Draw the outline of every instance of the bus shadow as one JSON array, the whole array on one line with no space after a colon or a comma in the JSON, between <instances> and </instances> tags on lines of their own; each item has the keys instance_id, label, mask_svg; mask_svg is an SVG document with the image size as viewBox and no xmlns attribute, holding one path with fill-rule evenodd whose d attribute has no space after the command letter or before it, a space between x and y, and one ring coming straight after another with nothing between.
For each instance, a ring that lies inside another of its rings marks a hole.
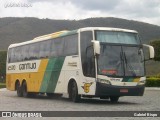
<instances>
[{"instance_id":1,"label":"bus shadow","mask_svg":"<svg viewBox=\"0 0 160 120\"><path fill-rule=\"evenodd\" d=\"M126 101L122 101L120 100L117 102L116 103L112 102L108 99L104 100L106 99L90 98L92 99L87 98L83 98L77 103L75 104L91 104L95 105L93 104L99 105L97 104L102 105L100 104L104 105L102 104L113 105L137 105L141 103L137 103ZM69 98L57 96L50 98L45 95L38 95L30 97L27 99L37 99L52 100L60 100L58 101L73 103Z\"/></svg>"},{"instance_id":2,"label":"bus shadow","mask_svg":"<svg viewBox=\"0 0 160 120\"><path fill-rule=\"evenodd\" d=\"M45 95L35 95L37 96L32 96L28 98L35 99L41 99L52 100L53 99L58 100L63 98L60 96L49 97Z\"/></svg>"},{"instance_id":3,"label":"bus shadow","mask_svg":"<svg viewBox=\"0 0 160 120\"><path fill-rule=\"evenodd\" d=\"M103 104L112 105L138 105L139 103L130 102L126 101L119 101L115 103L116 102L111 102L108 98L107 100L95 99L88 99L84 98L80 100L77 104L98 104L96 105L100 104L99 105ZM67 98L61 98L62 101L71 102L73 102Z\"/></svg>"}]
</instances>

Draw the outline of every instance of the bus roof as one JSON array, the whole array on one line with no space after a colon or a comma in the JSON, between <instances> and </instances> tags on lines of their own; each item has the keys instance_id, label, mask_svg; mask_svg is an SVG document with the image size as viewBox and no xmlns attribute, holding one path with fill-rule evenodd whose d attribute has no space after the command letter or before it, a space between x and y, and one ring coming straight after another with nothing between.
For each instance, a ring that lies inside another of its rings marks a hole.
<instances>
[{"instance_id":1,"label":"bus roof","mask_svg":"<svg viewBox=\"0 0 160 120\"><path fill-rule=\"evenodd\" d=\"M100 30L113 31L120 31L125 32L138 33L137 31L133 30L125 29L119 28L105 27L87 27L85 28L81 28L78 30L83 31L96 30Z\"/></svg>"},{"instance_id":2,"label":"bus roof","mask_svg":"<svg viewBox=\"0 0 160 120\"><path fill-rule=\"evenodd\" d=\"M66 36L78 33L78 32L87 31L101 30L112 31L117 31L126 32L137 33L137 31L133 30L123 29L119 28L103 27L84 27L86 28L82 28L70 31L66 30L56 32L44 35L37 37L32 40L31 40L24 42L12 44L8 47L10 48L15 47L28 44L33 43L34 43L50 39L54 38L63 37L61 36Z\"/></svg>"}]
</instances>

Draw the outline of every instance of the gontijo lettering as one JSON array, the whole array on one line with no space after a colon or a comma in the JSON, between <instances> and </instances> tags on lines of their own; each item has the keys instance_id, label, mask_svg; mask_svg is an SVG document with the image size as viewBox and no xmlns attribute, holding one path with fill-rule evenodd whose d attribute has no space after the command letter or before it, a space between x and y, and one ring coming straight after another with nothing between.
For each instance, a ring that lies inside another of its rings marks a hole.
<instances>
[{"instance_id":1,"label":"gontijo lettering","mask_svg":"<svg viewBox=\"0 0 160 120\"><path fill-rule=\"evenodd\" d=\"M20 64L19 66L19 70L23 70L32 69L36 69L36 63L26 63L24 64Z\"/></svg>"}]
</instances>

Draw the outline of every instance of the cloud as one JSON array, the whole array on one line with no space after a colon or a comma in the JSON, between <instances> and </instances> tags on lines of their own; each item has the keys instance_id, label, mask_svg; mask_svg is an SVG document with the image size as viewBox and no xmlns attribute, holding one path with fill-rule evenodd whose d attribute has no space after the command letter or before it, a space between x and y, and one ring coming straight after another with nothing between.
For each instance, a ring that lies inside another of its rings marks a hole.
<instances>
[{"instance_id":1,"label":"cloud","mask_svg":"<svg viewBox=\"0 0 160 120\"><path fill-rule=\"evenodd\" d=\"M122 0L80 0L82 1L78 0L72 0L70 1L78 7L80 7L87 10L96 10L105 11L109 10L109 11L114 9Z\"/></svg>"},{"instance_id":2,"label":"cloud","mask_svg":"<svg viewBox=\"0 0 160 120\"><path fill-rule=\"evenodd\" d=\"M126 0L122 1L124 2L120 2L122 3L118 5L120 6L116 6L118 7L112 11L110 11L114 14L118 13L119 10L119 14L121 14L122 16L122 14L135 17L154 17L160 14L160 1L158 0L139 0L141 1L137 0L132 1Z\"/></svg>"},{"instance_id":3,"label":"cloud","mask_svg":"<svg viewBox=\"0 0 160 120\"><path fill-rule=\"evenodd\" d=\"M28 2L33 3L40 3L38 2L42 3L46 2L51 4L64 3L70 2L72 0L27 0Z\"/></svg>"},{"instance_id":4,"label":"cloud","mask_svg":"<svg viewBox=\"0 0 160 120\"><path fill-rule=\"evenodd\" d=\"M0 17L36 17L40 18L61 19L83 19L91 17L116 17L128 19L138 20L155 24L160 25L160 0L80 0L30 0L0 0ZM10 3L19 4L21 5L19 6L13 7L9 7L5 8L5 5ZM22 4L31 5L28 7L26 7Z\"/></svg>"}]
</instances>

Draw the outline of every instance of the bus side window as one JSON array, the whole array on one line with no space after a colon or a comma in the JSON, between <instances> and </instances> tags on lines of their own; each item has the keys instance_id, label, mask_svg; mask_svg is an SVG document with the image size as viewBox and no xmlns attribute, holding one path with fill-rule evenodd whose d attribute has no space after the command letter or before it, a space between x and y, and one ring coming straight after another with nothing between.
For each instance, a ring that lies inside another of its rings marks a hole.
<instances>
[{"instance_id":1,"label":"bus side window","mask_svg":"<svg viewBox=\"0 0 160 120\"><path fill-rule=\"evenodd\" d=\"M93 49L93 45L91 41L93 39L92 36L92 32L90 31L86 32L82 32L81 35L80 46L81 44L81 54L82 68L84 76L91 77L95 77L95 67L94 56L92 55L94 55L93 51L94 53Z\"/></svg>"},{"instance_id":2,"label":"bus side window","mask_svg":"<svg viewBox=\"0 0 160 120\"><path fill-rule=\"evenodd\" d=\"M12 49L11 47L8 51L8 63L9 63L13 62L11 60L11 56L12 52L11 54Z\"/></svg>"},{"instance_id":3,"label":"bus side window","mask_svg":"<svg viewBox=\"0 0 160 120\"><path fill-rule=\"evenodd\" d=\"M51 52L52 50L51 54L52 52L52 56L57 56L55 57L59 56L58 57L64 56L64 38L58 38L52 41L52 43ZM53 53L54 53L54 54L53 55Z\"/></svg>"},{"instance_id":4,"label":"bus side window","mask_svg":"<svg viewBox=\"0 0 160 120\"><path fill-rule=\"evenodd\" d=\"M64 52L65 56L70 55L77 55L78 53L78 35L76 34L77 35L73 35L65 37L64 43L65 42Z\"/></svg>"},{"instance_id":5,"label":"bus side window","mask_svg":"<svg viewBox=\"0 0 160 120\"><path fill-rule=\"evenodd\" d=\"M39 58L39 54L37 53L39 50L39 43L33 43L35 44L30 44L29 47L29 60L34 60Z\"/></svg>"},{"instance_id":6,"label":"bus side window","mask_svg":"<svg viewBox=\"0 0 160 120\"><path fill-rule=\"evenodd\" d=\"M8 53L8 63L10 63L11 59L10 61L11 57L11 50L9 48Z\"/></svg>"},{"instance_id":7,"label":"bus side window","mask_svg":"<svg viewBox=\"0 0 160 120\"><path fill-rule=\"evenodd\" d=\"M47 40L44 45L45 46L44 49L44 58L46 58L50 57L50 53L51 45L51 40Z\"/></svg>"},{"instance_id":8,"label":"bus side window","mask_svg":"<svg viewBox=\"0 0 160 120\"><path fill-rule=\"evenodd\" d=\"M25 61L29 59L29 53L28 55L29 51L29 45L24 45L26 46L22 46L22 61Z\"/></svg>"},{"instance_id":9,"label":"bus side window","mask_svg":"<svg viewBox=\"0 0 160 120\"><path fill-rule=\"evenodd\" d=\"M56 47L53 39L51 42L51 47L50 56L52 57L56 57L57 56L56 51Z\"/></svg>"},{"instance_id":10,"label":"bus side window","mask_svg":"<svg viewBox=\"0 0 160 120\"><path fill-rule=\"evenodd\" d=\"M42 58L46 58L50 57L51 41L49 40L41 42L40 43L40 48L39 52L40 50L39 57Z\"/></svg>"},{"instance_id":11,"label":"bus side window","mask_svg":"<svg viewBox=\"0 0 160 120\"><path fill-rule=\"evenodd\" d=\"M16 48L11 48L11 62L15 62L15 51L14 53L15 49Z\"/></svg>"},{"instance_id":12,"label":"bus side window","mask_svg":"<svg viewBox=\"0 0 160 120\"><path fill-rule=\"evenodd\" d=\"M34 47L33 44L30 44L29 47L29 60L32 60L33 58L33 51Z\"/></svg>"},{"instance_id":13,"label":"bus side window","mask_svg":"<svg viewBox=\"0 0 160 120\"><path fill-rule=\"evenodd\" d=\"M16 47L15 50L14 54L15 52L15 62L20 62L21 60L21 52L20 47Z\"/></svg>"},{"instance_id":14,"label":"bus side window","mask_svg":"<svg viewBox=\"0 0 160 120\"><path fill-rule=\"evenodd\" d=\"M21 47L17 47L18 54L17 55L17 62L19 62L23 60L22 49L23 46L19 46Z\"/></svg>"},{"instance_id":15,"label":"bus side window","mask_svg":"<svg viewBox=\"0 0 160 120\"><path fill-rule=\"evenodd\" d=\"M39 59L39 55L40 47L40 43L36 43L34 44L33 55L33 59Z\"/></svg>"}]
</instances>

